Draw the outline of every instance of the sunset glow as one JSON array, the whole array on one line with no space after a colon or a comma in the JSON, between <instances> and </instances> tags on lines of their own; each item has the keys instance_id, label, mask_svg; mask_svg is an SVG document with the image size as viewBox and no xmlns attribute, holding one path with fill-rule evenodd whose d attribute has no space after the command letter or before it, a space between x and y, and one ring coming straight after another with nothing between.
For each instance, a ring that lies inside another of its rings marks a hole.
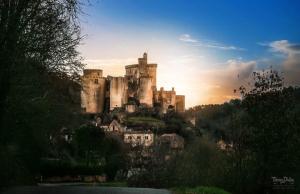
<instances>
[{"instance_id":1,"label":"sunset glow","mask_svg":"<svg viewBox=\"0 0 300 194\"><path fill-rule=\"evenodd\" d=\"M207 1L201 4L194 2L192 6L180 1L170 4L162 4L162 8L157 8L152 1L132 1L101 1L93 3L93 6L86 6L84 11L88 14L82 16L83 23L83 33L88 35L80 49L88 68L98 68L104 70L104 75L121 76L125 74L124 66L130 64L137 63L137 57L141 56L143 52L148 52L149 61L158 64L157 75L158 88L163 86L167 89L176 88L177 93L185 95L187 107L201 104L222 103L238 96L232 91L242 84L247 83L253 71L265 69L272 65L275 68L284 72L288 83L300 83L300 79L295 74L300 73L299 62L299 50L293 49L291 45L297 45L299 38L295 33L300 31L296 26L296 19L289 18L290 25L286 29L286 23L278 21L276 17L271 17L275 13L284 18L280 11L275 8L265 15L264 11L268 4L256 9L257 15L264 15L264 18L269 18L268 23L267 33L255 30L264 25L256 20L247 24L243 23L243 18L248 18L251 14L240 10L232 15L225 14L238 8L243 10L243 6L240 2L233 5L224 5L217 8L225 13L218 15L211 15L216 5ZM285 6L281 9L290 9L289 14L294 14L294 8ZM252 29L241 30L247 26ZM227 23L227 27L223 27L223 22ZM297 28L291 33L291 28ZM228 33L227 28L232 28ZM183 13L189 12L188 16ZM222 18L222 23L218 20ZM206 20L210 21L209 25Z\"/></svg>"}]
</instances>

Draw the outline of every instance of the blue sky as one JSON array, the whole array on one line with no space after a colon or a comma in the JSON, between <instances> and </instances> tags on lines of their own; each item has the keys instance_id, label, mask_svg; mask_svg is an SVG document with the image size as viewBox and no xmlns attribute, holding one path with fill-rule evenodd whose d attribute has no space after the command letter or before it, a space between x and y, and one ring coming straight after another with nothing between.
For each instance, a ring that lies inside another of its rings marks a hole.
<instances>
[{"instance_id":1,"label":"blue sky","mask_svg":"<svg viewBox=\"0 0 300 194\"><path fill-rule=\"evenodd\" d=\"M123 66L135 62L136 58L140 57L144 51L148 52L150 60L159 64L158 85L177 88L177 92L187 95L188 106L205 103L221 103L234 97L232 90L242 82L247 80L252 71L262 69L271 65L286 73L287 81L291 84L299 84L296 73L300 72L299 52L300 34L300 1L284 0L253 0L249 1L235 0L122 0L103 0L95 1L91 0L91 4L84 7L85 14L82 18L83 33L88 35L80 49L89 67L102 68L108 75L124 74ZM243 80L234 80L239 74L244 75Z\"/></svg>"}]
</instances>

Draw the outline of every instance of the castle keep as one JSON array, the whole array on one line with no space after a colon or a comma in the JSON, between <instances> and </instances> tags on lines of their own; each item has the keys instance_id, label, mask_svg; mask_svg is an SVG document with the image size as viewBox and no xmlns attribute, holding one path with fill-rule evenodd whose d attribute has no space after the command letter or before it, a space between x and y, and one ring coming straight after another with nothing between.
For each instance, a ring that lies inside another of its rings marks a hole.
<instances>
[{"instance_id":1,"label":"castle keep","mask_svg":"<svg viewBox=\"0 0 300 194\"><path fill-rule=\"evenodd\" d=\"M82 83L81 100L81 106L86 113L101 113L106 110L112 110L115 108L125 108L129 112L133 112L140 106L149 107L160 106L161 112L166 113L168 109L172 108L179 112L184 112L185 108L185 96L181 95L177 95L173 87L171 91L166 91L162 88L157 91L156 82L157 78L156 77L157 64L147 62L147 53L144 53L142 58L138 58L138 64L129 65L125 66L126 73L124 77L114 77L110 76L104 77L102 70L96 69L85 69L81 78Z\"/></svg>"}]
</instances>

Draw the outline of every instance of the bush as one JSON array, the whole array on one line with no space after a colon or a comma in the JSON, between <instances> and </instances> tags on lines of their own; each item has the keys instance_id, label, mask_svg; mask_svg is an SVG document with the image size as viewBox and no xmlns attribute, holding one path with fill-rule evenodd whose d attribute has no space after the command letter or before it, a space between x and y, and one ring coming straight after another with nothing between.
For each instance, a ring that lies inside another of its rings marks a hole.
<instances>
[{"instance_id":1,"label":"bush","mask_svg":"<svg viewBox=\"0 0 300 194\"><path fill-rule=\"evenodd\" d=\"M170 170L174 173L173 177L172 185L179 185L193 187L200 185L216 186L223 185L224 180L223 175L225 174L227 164L226 155L221 151L217 148L215 144L204 138L197 138L187 147L184 153L180 155L171 163Z\"/></svg>"},{"instance_id":2,"label":"bush","mask_svg":"<svg viewBox=\"0 0 300 194\"><path fill-rule=\"evenodd\" d=\"M104 168L102 167L96 166L76 165L72 165L68 162L58 161L44 161L42 166L41 171L42 175L46 177L57 176L64 176L68 175L72 176L79 175L100 175L104 173Z\"/></svg>"},{"instance_id":3,"label":"bush","mask_svg":"<svg viewBox=\"0 0 300 194\"><path fill-rule=\"evenodd\" d=\"M127 125L134 126L142 126L140 125L147 127L154 127L163 128L165 127L165 123L162 121L153 117L145 117L141 116L138 116L134 117L129 117L127 120Z\"/></svg>"},{"instance_id":4,"label":"bush","mask_svg":"<svg viewBox=\"0 0 300 194\"><path fill-rule=\"evenodd\" d=\"M214 187L210 187L198 186L200 187L190 188L173 188L172 191L176 194L192 194L190 193L195 194L230 194L229 192L225 191L222 189Z\"/></svg>"}]
</instances>

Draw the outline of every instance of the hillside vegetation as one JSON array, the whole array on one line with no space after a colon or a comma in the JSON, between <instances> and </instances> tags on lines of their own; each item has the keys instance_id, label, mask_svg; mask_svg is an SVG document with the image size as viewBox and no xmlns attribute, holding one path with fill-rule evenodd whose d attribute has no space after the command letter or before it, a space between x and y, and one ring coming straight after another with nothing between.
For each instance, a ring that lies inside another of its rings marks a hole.
<instances>
[{"instance_id":1,"label":"hillside vegetation","mask_svg":"<svg viewBox=\"0 0 300 194\"><path fill-rule=\"evenodd\" d=\"M141 116L135 116L133 117L128 117L126 123L127 121L127 125L132 126L144 126L158 128L165 128L165 122L159 119L153 117Z\"/></svg>"}]
</instances>

